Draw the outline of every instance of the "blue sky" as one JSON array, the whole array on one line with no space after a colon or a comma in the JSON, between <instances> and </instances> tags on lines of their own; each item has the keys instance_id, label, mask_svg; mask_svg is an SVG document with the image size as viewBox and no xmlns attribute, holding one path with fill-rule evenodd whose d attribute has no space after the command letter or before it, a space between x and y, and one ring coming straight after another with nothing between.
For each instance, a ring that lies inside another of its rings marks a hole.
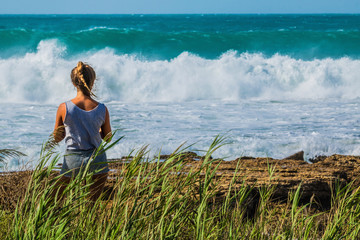
<instances>
[{"instance_id":1,"label":"blue sky","mask_svg":"<svg viewBox=\"0 0 360 240\"><path fill-rule=\"evenodd\" d=\"M94 13L103 14L134 14L138 13L142 14L161 13L360 13L360 0L54 0L1 0L0 14L72 14L76 13L83 14L90 14Z\"/></svg>"}]
</instances>

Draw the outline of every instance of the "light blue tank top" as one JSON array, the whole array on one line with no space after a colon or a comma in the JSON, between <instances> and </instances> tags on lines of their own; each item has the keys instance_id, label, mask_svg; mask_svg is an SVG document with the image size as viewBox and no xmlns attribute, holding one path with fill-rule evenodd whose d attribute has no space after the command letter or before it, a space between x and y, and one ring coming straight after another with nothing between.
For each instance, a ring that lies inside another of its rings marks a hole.
<instances>
[{"instance_id":1,"label":"light blue tank top","mask_svg":"<svg viewBox=\"0 0 360 240\"><path fill-rule=\"evenodd\" d=\"M86 111L78 107L71 101L66 101L66 113L64 122L65 130L65 142L67 150L87 150L94 149L100 146L102 140L101 136L99 132L100 127L104 124L105 120L106 111L105 104L99 103L97 107L89 111Z\"/></svg>"}]
</instances>

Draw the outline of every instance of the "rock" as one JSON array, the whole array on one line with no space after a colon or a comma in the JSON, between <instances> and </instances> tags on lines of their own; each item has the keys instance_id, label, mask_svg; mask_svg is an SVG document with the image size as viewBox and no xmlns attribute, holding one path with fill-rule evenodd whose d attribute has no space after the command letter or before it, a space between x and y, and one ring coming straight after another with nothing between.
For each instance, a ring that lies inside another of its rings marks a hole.
<instances>
[{"instance_id":1,"label":"rock","mask_svg":"<svg viewBox=\"0 0 360 240\"><path fill-rule=\"evenodd\" d=\"M300 160L304 161L304 151L300 151L296 153L285 158L284 159Z\"/></svg>"},{"instance_id":2,"label":"rock","mask_svg":"<svg viewBox=\"0 0 360 240\"><path fill-rule=\"evenodd\" d=\"M334 155L326 157L322 155L320 160L311 164L307 162L303 161L303 153L302 151L283 159L261 158L244 157L229 161L214 160L210 166L212 168L217 167L216 174L214 180L214 186L218 186L216 195L219 201L226 196L229 189L229 183L235 178L233 189L237 189L244 186L254 190L253 195L254 200L258 199L258 192L263 188L271 185L275 187L273 197L274 201L279 201L284 202L288 201L290 192L294 192L301 183L301 202L306 203L314 200L312 207L316 201L319 207L326 209L331 206L332 189L337 185L344 186L351 182L353 187L360 187L360 156L354 156ZM19 198L25 191L31 172L20 172L12 173L0 174L0 205L4 208L10 209L16 207L16 203ZM186 174L187 172L200 170L204 159L194 153L189 152L183 155L181 170L177 168L176 171ZM112 170L106 186L110 193L112 188L116 183L116 176L122 171L124 165L131 161L131 158L114 160L109 164Z\"/></svg>"},{"instance_id":3,"label":"rock","mask_svg":"<svg viewBox=\"0 0 360 240\"><path fill-rule=\"evenodd\" d=\"M321 155L318 156L317 154L314 158L309 158L308 161L312 163L316 163L324 160L328 157L327 156Z\"/></svg>"},{"instance_id":4,"label":"rock","mask_svg":"<svg viewBox=\"0 0 360 240\"><path fill-rule=\"evenodd\" d=\"M258 192L262 187L271 185L275 186L275 191L273 195L273 200L284 202L288 201L290 192L294 192L301 183L301 202L306 203L313 201L312 207L317 203L319 208L328 209L331 205L332 190L336 184L343 186L353 181L353 187L360 186L360 180L358 177L360 174L360 156L354 156L334 155L327 157L322 156L320 160L315 163L311 164L303 160L303 150L297 153L283 159L243 157L230 161L216 161L213 167L217 166L220 163L217 169L215 181L219 188L217 195L219 200L227 194L228 187L236 171L236 180L234 188L240 187L244 183ZM200 156L188 155L184 160L184 164L183 172L190 171L191 167L195 171L201 167L203 160Z\"/></svg>"}]
</instances>

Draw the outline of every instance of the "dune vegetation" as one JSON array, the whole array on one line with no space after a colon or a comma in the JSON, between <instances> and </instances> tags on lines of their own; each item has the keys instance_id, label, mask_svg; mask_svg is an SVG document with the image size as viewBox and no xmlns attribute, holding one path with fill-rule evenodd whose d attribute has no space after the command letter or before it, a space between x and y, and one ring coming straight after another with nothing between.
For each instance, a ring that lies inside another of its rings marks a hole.
<instances>
[{"instance_id":1,"label":"dune vegetation","mask_svg":"<svg viewBox=\"0 0 360 240\"><path fill-rule=\"evenodd\" d=\"M232 180L228 182L226 194L219 199L218 195L219 185L217 180L222 177L215 173L223 160L210 158L212 154L225 143L225 139L217 136L202 158L201 167L194 169L188 167L186 161L186 147L181 146L164 160L159 157L149 158L145 147L131 153L115 171L117 172L111 191L105 191L102 197L95 202L90 201L89 196L90 179L93 173L87 172L87 167L71 181L62 194L57 191L60 177L55 170L61 155L52 148L41 151L39 163L35 169L29 172L24 192L13 209L0 206L0 239L358 239L360 230L360 188L351 183L345 186L337 185L332 194L330 209L319 209L314 202L301 203L301 183L295 191L290 192L286 202L276 202L272 197L275 188L271 181L275 167L268 164L269 184L255 190L236 174L240 167L234 173ZM106 151L118 142L103 145L99 151Z\"/></svg>"}]
</instances>

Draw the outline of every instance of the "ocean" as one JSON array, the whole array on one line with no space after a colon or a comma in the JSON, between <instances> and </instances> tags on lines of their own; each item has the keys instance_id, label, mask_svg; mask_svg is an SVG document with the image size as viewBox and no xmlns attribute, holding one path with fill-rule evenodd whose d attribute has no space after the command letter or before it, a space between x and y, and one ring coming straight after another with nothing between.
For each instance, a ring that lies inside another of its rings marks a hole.
<instances>
[{"instance_id":1,"label":"ocean","mask_svg":"<svg viewBox=\"0 0 360 240\"><path fill-rule=\"evenodd\" d=\"M20 159L8 159L6 169L17 169L24 165L35 165L42 146L52 132L57 108L59 104L75 96L76 92L70 81L70 72L79 60L86 62L93 66L97 74L95 89L98 101L104 102L109 110L113 130L118 129L116 136L126 136L123 140L108 152L108 158L116 158L127 155L148 145L149 155L168 154L184 143L188 150L203 154L217 135L225 136L227 142L213 156L230 160L243 156L282 158L301 150L305 152L306 159L319 155L343 154L360 155L360 15L340 15L336 14L300 15L289 14L251 15L200 14L195 15L0 15L0 129L2 133L0 148L14 148L28 155ZM64 151L64 144L60 144L58 151Z\"/></svg>"}]
</instances>

